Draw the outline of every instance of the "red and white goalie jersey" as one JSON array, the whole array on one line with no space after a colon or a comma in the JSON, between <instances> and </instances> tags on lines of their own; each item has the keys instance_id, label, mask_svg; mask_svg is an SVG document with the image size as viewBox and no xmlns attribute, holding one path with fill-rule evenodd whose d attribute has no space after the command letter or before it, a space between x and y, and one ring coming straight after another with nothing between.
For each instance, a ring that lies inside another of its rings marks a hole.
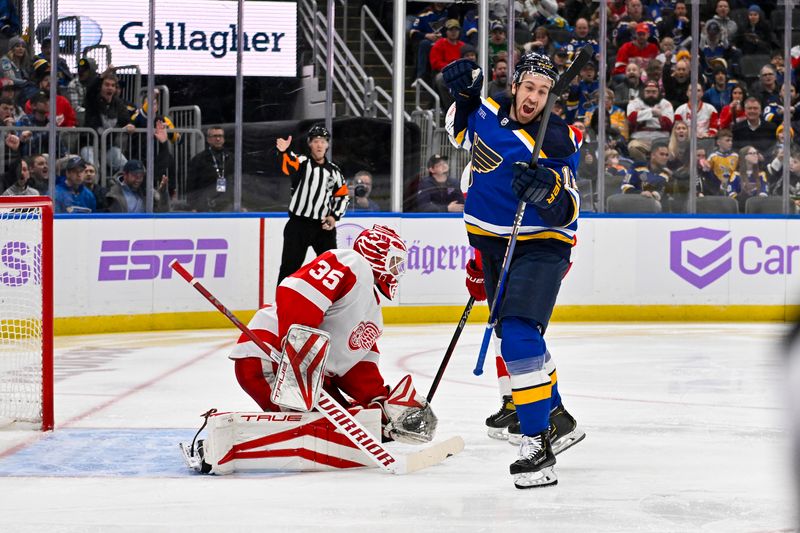
<instances>
[{"instance_id":1,"label":"red and white goalie jersey","mask_svg":"<svg viewBox=\"0 0 800 533\"><path fill-rule=\"evenodd\" d=\"M280 354L281 342L292 324L300 324L323 330L330 334L330 344L325 373L338 388L362 405L387 392L377 366L379 355L376 342L384 329L379 299L371 266L363 256L353 250L335 249L324 253L281 282L277 289L275 305L266 306L258 311L248 325L251 330ZM231 359L259 358L265 379L271 385L274 371L273 362L243 334L230 355ZM242 381L237 360L237 375L243 387L264 408L263 404Z\"/></svg>"}]
</instances>

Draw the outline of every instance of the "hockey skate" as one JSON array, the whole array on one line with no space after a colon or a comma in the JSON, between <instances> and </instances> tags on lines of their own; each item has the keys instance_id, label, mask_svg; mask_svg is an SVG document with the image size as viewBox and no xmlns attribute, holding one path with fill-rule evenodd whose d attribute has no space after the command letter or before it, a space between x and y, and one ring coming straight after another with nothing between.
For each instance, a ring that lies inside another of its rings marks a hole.
<instances>
[{"instance_id":1,"label":"hockey skate","mask_svg":"<svg viewBox=\"0 0 800 533\"><path fill-rule=\"evenodd\" d=\"M549 432L554 455L557 455L578 443L585 438L586 434L582 429L578 427L575 419L564 409L563 405L560 405L550 413L549 425ZM522 437L521 427L518 421L507 427L507 436L509 444L517 446L520 444Z\"/></svg>"},{"instance_id":2,"label":"hockey skate","mask_svg":"<svg viewBox=\"0 0 800 533\"><path fill-rule=\"evenodd\" d=\"M522 436L519 452L520 458L510 465L510 471L516 488L521 489L535 488L557 484L557 478L554 468L556 461L549 438L549 429L539 434L531 436L527 435Z\"/></svg>"},{"instance_id":3,"label":"hockey skate","mask_svg":"<svg viewBox=\"0 0 800 533\"><path fill-rule=\"evenodd\" d=\"M501 440L505 440L509 438L506 430L509 426L514 424L519 425L516 411L511 396L502 396L502 402L503 402L499 411L493 414L486 419L487 433L490 438Z\"/></svg>"},{"instance_id":4,"label":"hockey skate","mask_svg":"<svg viewBox=\"0 0 800 533\"><path fill-rule=\"evenodd\" d=\"M190 468L200 473L206 474L211 471L211 465L205 462L204 457L204 440L201 439L192 444L179 443L179 447L181 451L185 464ZM192 448L194 443L194 449Z\"/></svg>"},{"instance_id":5,"label":"hockey skate","mask_svg":"<svg viewBox=\"0 0 800 533\"><path fill-rule=\"evenodd\" d=\"M564 409L563 405L560 405L550 413L550 419L549 434L554 455L556 455L573 446L585 438L586 434L582 429L578 427L575 419Z\"/></svg>"}]
</instances>

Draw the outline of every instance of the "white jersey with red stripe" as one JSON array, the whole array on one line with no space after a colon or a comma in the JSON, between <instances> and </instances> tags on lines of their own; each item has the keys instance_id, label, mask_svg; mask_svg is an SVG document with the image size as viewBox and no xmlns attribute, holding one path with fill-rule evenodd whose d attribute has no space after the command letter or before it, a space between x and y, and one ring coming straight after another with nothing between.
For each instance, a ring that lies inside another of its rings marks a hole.
<instances>
[{"instance_id":1,"label":"white jersey with red stripe","mask_svg":"<svg viewBox=\"0 0 800 533\"><path fill-rule=\"evenodd\" d=\"M375 289L373 272L367 260L357 252L347 249L336 249L324 253L281 282L276 292L276 303L259 310L249 323L249 328L277 351L281 352L281 341L292 324L302 324L329 332L331 339L326 367L326 374L342 376L360 361L378 362L378 352L376 342L384 329L379 298ZM229 358L258 357L268 359L254 343L242 335Z\"/></svg>"}]
</instances>

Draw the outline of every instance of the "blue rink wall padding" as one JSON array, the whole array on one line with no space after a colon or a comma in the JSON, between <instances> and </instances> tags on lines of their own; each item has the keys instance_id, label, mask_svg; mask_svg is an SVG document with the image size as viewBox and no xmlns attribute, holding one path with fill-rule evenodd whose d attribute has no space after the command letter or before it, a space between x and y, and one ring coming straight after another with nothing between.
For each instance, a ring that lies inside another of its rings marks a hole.
<instances>
[{"instance_id":1,"label":"blue rink wall padding","mask_svg":"<svg viewBox=\"0 0 800 533\"><path fill-rule=\"evenodd\" d=\"M179 442L191 442L197 429L75 429L56 430L29 446L10 456L0 459L0 477L97 477L170 478L202 476L187 467L184 463L178 446ZM292 474L287 472L265 473L233 474L237 476L277 477Z\"/></svg>"}]
</instances>

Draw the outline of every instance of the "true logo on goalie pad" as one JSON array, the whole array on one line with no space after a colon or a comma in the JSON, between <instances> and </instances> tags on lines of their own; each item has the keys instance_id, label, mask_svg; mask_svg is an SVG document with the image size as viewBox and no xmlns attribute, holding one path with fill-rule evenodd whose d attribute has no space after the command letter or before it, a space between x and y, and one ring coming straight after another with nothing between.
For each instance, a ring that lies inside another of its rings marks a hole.
<instances>
[{"instance_id":1,"label":"true logo on goalie pad","mask_svg":"<svg viewBox=\"0 0 800 533\"><path fill-rule=\"evenodd\" d=\"M272 401L282 407L303 411L309 411L313 409L321 386L322 377L329 344L329 337L326 332L303 326L293 325L287 334L283 354L277 370L275 383L272 394Z\"/></svg>"},{"instance_id":2,"label":"true logo on goalie pad","mask_svg":"<svg viewBox=\"0 0 800 533\"><path fill-rule=\"evenodd\" d=\"M360 350L370 350L382 333L376 324L370 321L361 321L353 330L349 338L348 343L349 348L354 351Z\"/></svg>"}]
</instances>

